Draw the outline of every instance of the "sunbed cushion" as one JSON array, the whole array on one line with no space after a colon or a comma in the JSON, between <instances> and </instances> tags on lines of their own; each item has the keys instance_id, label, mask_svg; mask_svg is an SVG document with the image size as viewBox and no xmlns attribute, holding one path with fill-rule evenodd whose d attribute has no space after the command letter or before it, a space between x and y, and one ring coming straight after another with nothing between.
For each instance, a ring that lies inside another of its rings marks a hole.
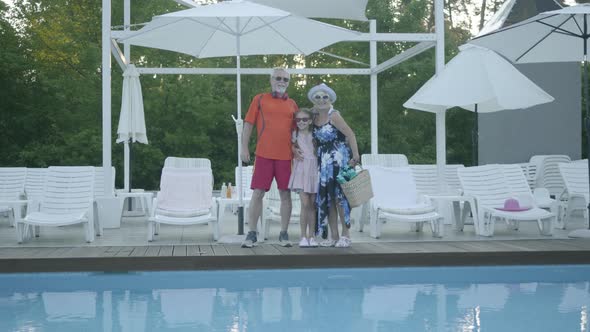
<instances>
[{"instance_id":1,"label":"sunbed cushion","mask_svg":"<svg viewBox=\"0 0 590 332\"><path fill-rule=\"evenodd\" d=\"M188 218L201 216L206 215L210 213L210 209L188 210L169 210L161 208L157 208L156 210L156 214L170 217L183 218Z\"/></svg>"},{"instance_id":2,"label":"sunbed cushion","mask_svg":"<svg viewBox=\"0 0 590 332\"><path fill-rule=\"evenodd\" d=\"M162 170L162 174L160 186L161 190L158 194L156 212L158 214L180 218L185 217L193 217L209 213L212 203L212 174L210 169L184 169L178 168L166 167Z\"/></svg>"},{"instance_id":3,"label":"sunbed cushion","mask_svg":"<svg viewBox=\"0 0 590 332\"><path fill-rule=\"evenodd\" d=\"M423 204L418 204L410 207L396 208L381 208L382 211L393 214L404 215L415 215L424 214L432 212L435 212L435 207L431 205Z\"/></svg>"}]
</instances>

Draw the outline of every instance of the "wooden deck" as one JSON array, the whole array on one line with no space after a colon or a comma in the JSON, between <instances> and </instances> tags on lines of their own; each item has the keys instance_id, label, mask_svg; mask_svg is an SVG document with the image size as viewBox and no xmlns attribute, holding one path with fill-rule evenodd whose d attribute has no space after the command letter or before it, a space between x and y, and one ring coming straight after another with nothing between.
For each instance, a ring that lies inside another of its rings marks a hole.
<instances>
[{"instance_id":1,"label":"wooden deck","mask_svg":"<svg viewBox=\"0 0 590 332\"><path fill-rule=\"evenodd\" d=\"M27 272L94 271L194 270L215 269L309 268L344 267L440 266L478 265L551 264L590 264L590 240L578 239L545 239L540 240L441 241L425 242L390 242L356 243L350 248L285 248L275 244L261 244L251 249L242 248L237 245L170 245L154 246L42 247L0 248L0 273Z\"/></svg>"}]
</instances>

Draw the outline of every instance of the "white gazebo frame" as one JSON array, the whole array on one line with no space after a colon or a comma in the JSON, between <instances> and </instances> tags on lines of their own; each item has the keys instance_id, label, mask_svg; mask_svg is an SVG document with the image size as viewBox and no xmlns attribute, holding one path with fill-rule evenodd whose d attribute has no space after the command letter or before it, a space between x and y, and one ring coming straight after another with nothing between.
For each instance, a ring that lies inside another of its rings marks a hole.
<instances>
[{"instance_id":1,"label":"white gazebo frame","mask_svg":"<svg viewBox=\"0 0 590 332\"><path fill-rule=\"evenodd\" d=\"M435 62L436 74L445 66L444 51L444 0L433 0L435 16L435 33L377 33L377 24L375 20L370 20L370 32L361 34L358 38L349 41L365 41L370 43L370 67L362 69L354 68L325 69L317 68L288 69L291 74L318 75L370 75L371 154L378 154L378 141L377 94L378 74L435 46ZM112 165L111 86L111 54L124 72L129 61L131 52L129 44L125 44L122 52L116 40L131 33L130 27L131 9L130 4L131 0L124 0L124 21L123 30L112 30L111 23L111 0L102 0L102 129L103 151L102 159L105 183L112 183L113 177L111 170ZM445 111L436 112L436 159L439 176L439 187L444 188L444 166L446 162L446 144ZM237 68L156 68L138 67L140 74L194 74L237 75ZM395 56L381 63L377 63L377 42L418 42L418 44ZM270 74L272 69L266 68L241 68L241 75L253 75ZM125 189L129 189L129 165L125 164ZM189 0L172 0L189 8L193 6ZM113 197L112 188L105 187L105 197ZM129 146L125 143L126 160L128 160ZM352 60L336 56L341 59L351 61Z\"/></svg>"}]
</instances>

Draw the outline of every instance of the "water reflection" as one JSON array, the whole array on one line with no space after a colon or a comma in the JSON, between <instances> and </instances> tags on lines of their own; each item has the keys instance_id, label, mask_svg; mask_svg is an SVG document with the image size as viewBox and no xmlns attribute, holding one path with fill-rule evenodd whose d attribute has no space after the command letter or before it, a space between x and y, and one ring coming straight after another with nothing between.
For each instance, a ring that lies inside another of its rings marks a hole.
<instances>
[{"instance_id":1,"label":"water reflection","mask_svg":"<svg viewBox=\"0 0 590 332\"><path fill-rule=\"evenodd\" d=\"M42 293L42 299L44 306L47 321L60 322L82 321L91 320L97 316L96 309L96 301L97 295L95 292L81 291L75 292L46 292Z\"/></svg>"},{"instance_id":2,"label":"water reflection","mask_svg":"<svg viewBox=\"0 0 590 332\"><path fill-rule=\"evenodd\" d=\"M0 331L187 331L344 331L538 331L588 331L587 311L590 306L590 282L581 282L564 284L532 282L507 284L493 283L393 284L366 285L361 279L341 278L305 286L290 285L282 287L276 284L271 287L177 288L170 287L151 290L120 289L25 292L0 292Z\"/></svg>"}]
</instances>

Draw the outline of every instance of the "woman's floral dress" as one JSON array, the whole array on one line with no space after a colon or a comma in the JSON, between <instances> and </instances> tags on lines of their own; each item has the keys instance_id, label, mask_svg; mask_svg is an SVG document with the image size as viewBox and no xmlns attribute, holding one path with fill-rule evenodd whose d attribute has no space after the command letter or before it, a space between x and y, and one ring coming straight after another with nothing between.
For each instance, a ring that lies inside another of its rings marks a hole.
<instances>
[{"instance_id":1,"label":"woman's floral dress","mask_svg":"<svg viewBox=\"0 0 590 332\"><path fill-rule=\"evenodd\" d=\"M317 143L317 149L319 172L319 185L316 200L318 215L316 226L317 234L321 229L321 234L323 238L327 238L327 218L330 208L334 202L334 198L339 203L344 213L345 224L350 228L350 206L339 185L336 178L339 173L341 168L346 167L351 157L351 150L346 141L345 135L332 125L330 119L330 115L336 110L332 109L329 111L328 122L321 126L314 126L313 132L313 136Z\"/></svg>"}]
</instances>

